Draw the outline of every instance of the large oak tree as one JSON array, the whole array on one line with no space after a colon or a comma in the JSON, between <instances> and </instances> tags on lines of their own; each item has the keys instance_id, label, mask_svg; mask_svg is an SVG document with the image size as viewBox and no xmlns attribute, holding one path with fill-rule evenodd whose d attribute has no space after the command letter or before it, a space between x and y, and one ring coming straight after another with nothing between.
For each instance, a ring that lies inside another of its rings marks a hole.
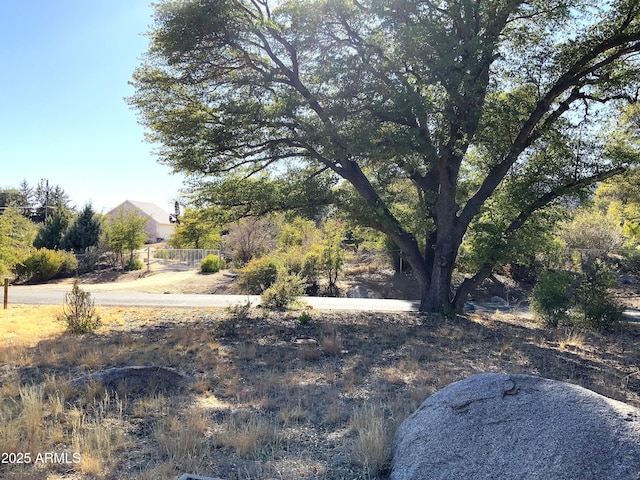
<instances>
[{"instance_id":1,"label":"large oak tree","mask_svg":"<svg viewBox=\"0 0 640 480\"><path fill-rule=\"evenodd\" d=\"M636 0L610 0L597 6L582 0L315 0L304 1L232 0L164 1L157 4L148 57L134 74L135 95L130 99L159 149L160 160L191 176L209 202L247 214L272 209L301 208L305 202L332 202L363 224L383 232L398 245L422 285L421 311L440 311L460 306L468 294L517 243L520 233L556 201L626 169L637 158L632 146L602 135L624 102L635 103L639 86L640 6ZM461 244L470 231L489 249L472 274L453 292L452 275Z\"/></svg>"}]
</instances>

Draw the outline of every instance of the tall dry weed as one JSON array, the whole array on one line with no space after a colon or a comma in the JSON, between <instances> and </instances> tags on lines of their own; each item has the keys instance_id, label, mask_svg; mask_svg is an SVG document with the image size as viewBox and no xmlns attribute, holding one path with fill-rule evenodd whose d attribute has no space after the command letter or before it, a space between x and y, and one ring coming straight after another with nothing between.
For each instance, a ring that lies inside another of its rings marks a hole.
<instances>
[{"instance_id":1,"label":"tall dry weed","mask_svg":"<svg viewBox=\"0 0 640 480\"><path fill-rule=\"evenodd\" d=\"M208 421L202 412L191 410L185 418L181 418L174 416L161 418L155 424L153 430L153 437L163 455L173 464L191 472L198 470L200 464L206 453L207 444L205 434L208 428Z\"/></svg>"},{"instance_id":2,"label":"tall dry weed","mask_svg":"<svg viewBox=\"0 0 640 480\"><path fill-rule=\"evenodd\" d=\"M353 461L362 466L368 475L377 475L384 472L389 468L391 456L392 430L390 423L385 418L384 409L380 406L368 404L354 410L351 420L351 427L357 435L352 451Z\"/></svg>"},{"instance_id":3,"label":"tall dry weed","mask_svg":"<svg viewBox=\"0 0 640 480\"><path fill-rule=\"evenodd\" d=\"M255 458L259 453L263 453L271 451L276 448L280 438L279 429L275 424L257 413L253 412L242 412L233 415L215 429L215 441L218 446L232 448L241 458Z\"/></svg>"},{"instance_id":4,"label":"tall dry weed","mask_svg":"<svg viewBox=\"0 0 640 480\"><path fill-rule=\"evenodd\" d=\"M44 399L44 387L41 385L29 385L20 387L20 401L22 410L20 415L19 424L25 444L23 447L28 451L37 451L41 447L41 443L44 437L44 432L43 423L45 406Z\"/></svg>"}]
</instances>

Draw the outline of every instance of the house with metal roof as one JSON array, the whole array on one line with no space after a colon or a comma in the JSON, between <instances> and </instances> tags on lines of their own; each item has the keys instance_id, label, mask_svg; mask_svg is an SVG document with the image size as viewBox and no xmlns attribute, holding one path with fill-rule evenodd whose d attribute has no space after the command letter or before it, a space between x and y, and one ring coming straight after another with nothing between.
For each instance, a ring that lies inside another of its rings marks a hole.
<instances>
[{"instance_id":1,"label":"house with metal roof","mask_svg":"<svg viewBox=\"0 0 640 480\"><path fill-rule=\"evenodd\" d=\"M108 216L116 214L121 208L127 211L134 211L147 219L146 231L149 237L149 243L155 243L160 242L168 239L175 231L175 223L171 223L170 218L170 214L158 206L152 203L127 200L105 214Z\"/></svg>"}]
</instances>

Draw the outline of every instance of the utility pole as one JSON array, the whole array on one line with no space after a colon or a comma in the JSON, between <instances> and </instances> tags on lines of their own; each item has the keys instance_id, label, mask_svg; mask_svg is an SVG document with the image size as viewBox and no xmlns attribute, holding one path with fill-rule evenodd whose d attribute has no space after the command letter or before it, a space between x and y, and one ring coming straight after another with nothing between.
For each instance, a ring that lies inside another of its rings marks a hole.
<instances>
[{"instance_id":1,"label":"utility pole","mask_svg":"<svg viewBox=\"0 0 640 480\"><path fill-rule=\"evenodd\" d=\"M45 222L48 217L49 197L49 181L47 178L46 182L45 193L45 214L44 221L45 219Z\"/></svg>"}]
</instances>

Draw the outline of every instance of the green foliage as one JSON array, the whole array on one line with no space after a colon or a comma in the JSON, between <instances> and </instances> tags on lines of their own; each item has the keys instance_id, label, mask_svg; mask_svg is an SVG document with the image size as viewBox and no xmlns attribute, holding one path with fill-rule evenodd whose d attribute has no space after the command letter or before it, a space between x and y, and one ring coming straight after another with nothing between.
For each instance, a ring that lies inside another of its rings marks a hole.
<instances>
[{"instance_id":1,"label":"green foliage","mask_svg":"<svg viewBox=\"0 0 640 480\"><path fill-rule=\"evenodd\" d=\"M305 293L306 284L304 279L299 274L279 273L275 281L261 294L262 305L268 308L286 308L298 297Z\"/></svg>"},{"instance_id":2,"label":"green foliage","mask_svg":"<svg viewBox=\"0 0 640 480\"><path fill-rule=\"evenodd\" d=\"M224 268L225 268L225 264L224 260L217 255L209 254L201 261L200 268L201 273L215 273L219 271Z\"/></svg>"},{"instance_id":3,"label":"green foliage","mask_svg":"<svg viewBox=\"0 0 640 480\"><path fill-rule=\"evenodd\" d=\"M620 226L610 217L594 209L582 209L576 213L572 220L564 224L559 233L559 237L565 242L568 248L582 250L592 250L600 252L602 254L616 250L622 247L624 240Z\"/></svg>"},{"instance_id":4,"label":"green foliage","mask_svg":"<svg viewBox=\"0 0 640 480\"><path fill-rule=\"evenodd\" d=\"M66 323L68 330L72 333L89 333L95 331L101 324L101 318L97 313L95 307L94 302L91 298L91 294L80 288L76 280L70 293L66 293L63 308L63 312L57 319Z\"/></svg>"},{"instance_id":5,"label":"green foliage","mask_svg":"<svg viewBox=\"0 0 640 480\"><path fill-rule=\"evenodd\" d=\"M72 220L72 213L62 205L58 205L48 217L40 228L34 242L34 247L39 248L58 249L63 248L63 239L67 233Z\"/></svg>"},{"instance_id":6,"label":"green foliage","mask_svg":"<svg viewBox=\"0 0 640 480\"><path fill-rule=\"evenodd\" d=\"M298 320L300 324L305 325L311 322L312 318L310 314L309 313L305 311L298 316Z\"/></svg>"},{"instance_id":7,"label":"green foliage","mask_svg":"<svg viewBox=\"0 0 640 480\"><path fill-rule=\"evenodd\" d=\"M335 220L326 220L321 229L316 228L313 222L297 217L287 220L281 219L279 226L267 221L259 222L252 220L252 224L240 223L238 231L258 244L265 246L260 252L264 253L269 252L267 255L252 259L240 271L240 285L246 292L257 294L262 292L276 281L277 273L299 276L310 291L316 291L322 279L330 295L337 293L336 281L345 259L345 252L342 245L344 231L341 223ZM259 226L265 227L261 237L265 240L256 240L260 232ZM240 241L235 240L234 244L239 248ZM273 233L279 229L278 237ZM276 237L279 247L275 248ZM237 238L243 237L236 233Z\"/></svg>"},{"instance_id":8,"label":"green foliage","mask_svg":"<svg viewBox=\"0 0 640 480\"><path fill-rule=\"evenodd\" d=\"M16 273L21 279L39 282L45 282L58 277L69 276L77 272L78 266L78 262L74 254L70 252L41 248L27 257L22 263L16 266Z\"/></svg>"},{"instance_id":9,"label":"green foliage","mask_svg":"<svg viewBox=\"0 0 640 480\"><path fill-rule=\"evenodd\" d=\"M37 230L36 225L20 213L20 209L9 207L0 216L0 274L8 274L29 255Z\"/></svg>"},{"instance_id":10,"label":"green foliage","mask_svg":"<svg viewBox=\"0 0 640 480\"><path fill-rule=\"evenodd\" d=\"M467 239L468 268L474 281L461 284L462 293L488 276L495 265L517 260L539 241L538 233L553 223L547 211L556 209L562 199L585 198L589 186L621 172L637 162L637 113L629 112L623 124L604 132L622 100L633 102L640 82L640 65L633 60L639 51L640 11L629 0L613 0L604 6L583 2L507 2L494 0L468 2L396 2L384 9L379 2L317 1L268 3L245 0L186 2L176 0L156 3L150 48L144 64L134 74L135 95L128 101L137 108L151 140L159 144L160 161L193 177L195 198L223 220L293 209L315 219L335 205L343 216L385 234L397 244L423 286L421 310L442 311L451 308L452 274L462 242ZM335 286L336 254L328 248L324 263L330 286ZM239 255L239 265L260 254ZM459 307L463 296L454 296Z\"/></svg>"},{"instance_id":11,"label":"green foliage","mask_svg":"<svg viewBox=\"0 0 640 480\"><path fill-rule=\"evenodd\" d=\"M282 267L282 263L278 260L269 256L268 257L254 258L244 267L239 272L240 274L238 284L241 290L249 294L261 294L275 282L278 276L278 272Z\"/></svg>"},{"instance_id":12,"label":"green foliage","mask_svg":"<svg viewBox=\"0 0 640 480\"><path fill-rule=\"evenodd\" d=\"M577 312L573 322L579 325L602 330L607 329L622 318L623 309L616 300L612 290L616 285L616 277L609 267L600 259L582 261L582 274L581 281L576 292Z\"/></svg>"},{"instance_id":13,"label":"green foliage","mask_svg":"<svg viewBox=\"0 0 640 480\"><path fill-rule=\"evenodd\" d=\"M33 222L42 223L58 210L62 210L71 211L70 200L69 195L58 185L51 185L47 179L42 179L32 190L25 181L21 186L21 191L25 192L30 191L30 194L25 195L29 209L28 213Z\"/></svg>"},{"instance_id":14,"label":"green foliage","mask_svg":"<svg viewBox=\"0 0 640 480\"><path fill-rule=\"evenodd\" d=\"M319 245L315 245L307 252L302 257L300 273L308 283L313 285L317 284L319 275L322 271L322 266L323 248Z\"/></svg>"},{"instance_id":15,"label":"green foliage","mask_svg":"<svg viewBox=\"0 0 640 480\"><path fill-rule=\"evenodd\" d=\"M0 188L0 207L19 206L26 206L27 202L25 198L20 190L15 188Z\"/></svg>"},{"instance_id":16,"label":"green foliage","mask_svg":"<svg viewBox=\"0 0 640 480\"><path fill-rule=\"evenodd\" d=\"M62 248L79 253L85 252L90 247L95 247L98 245L102 231L102 223L96 214L93 210L92 206L88 203L82 210L73 220L63 237L60 243Z\"/></svg>"},{"instance_id":17,"label":"green foliage","mask_svg":"<svg viewBox=\"0 0 640 480\"><path fill-rule=\"evenodd\" d=\"M219 224L230 223L248 215L261 216L275 212L286 212L296 214L306 218L316 218L322 216L326 206L331 203L332 195L331 189L336 183L335 175L324 172L320 174L314 169L288 165L283 175L278 177L264 172L253 177L242 174L233 173L212 181L203 181L194 188L196 197L209 207L207 211L209 216Z\"/></svg>"},{"instance_id":18,"label":"green foliage","mask_svg":"<svg viewBox=\"0 0 640 480\"><path fill-rule=\"evenodd\" d=\"M293 247L307 247L315 243L320 234L313 221L297 216L288 221L285 219L281 222L278 237L278 247L283 250L289 249Z\"/></svg>"},{"instance_id":19,"label":"green foliage","mask_svg":"<svg viewBox=\"0 0 640 480\"><path fill-rule=\"evenodd\" d=\"M521 217L522 211L537 195L535 187L532 189L529 181L534 181L535 175L544 176L538 167L528 180L507 181L497 189L492 198L487 200L479 214L470 225L460 251L459 266L466 272L477 272L486 265L500 266L510 263L534 268L534 259L539 256L548 256L555 248L556 239L554 234L560 221L568 214L559 208L545 208L541 207L527 216ZM531 163L544 163L548 160L540 159Z\"/></svg>"},{"instance_id":20,"label":"green foliage","mask_svg":"<svg viewBox=\"0 0 640 480\"><path fill-rule=\"evenodd\" d=\"M617 235L618 242L620 235L624 235L625 241L623 246L625 250L624 254L626 258L625 267L637 271L640 264L637 248L640 244L640 196L639 192L640 178L640 169L634 168L624 175L601 183L595 193L595 203L594 208L603 216L607 216L607 224L622 225L622 233L619 229L612 228Z\"/></svg>"},{"instance_id":21,"label":"green foliage","mask_svg":"<svg viewBox=\"0 0 640 480\"><path fill-rule=\"evenodd\" d=\"M146 233L147 219L140 215L135 211L122 207L107 218L105 225L106 236L109 248L113 252L117 255L120 265L124 270L128 267L136 267L136 263L134 257L135 250L140 248L148 238L148 234ZM128 258L124 257L128 254Z\"/></svg>"},{"instance_id":22,"label":"green foliage","mask_svg":"<svg viewBox=\"0 0 640 480\"><path fill-rule=\"evenodd\" d=\"M532 311L548 326L556 326L561 322L567 319L569 310L573 305L574 298L577 279L575 274L569 271L547 270L543 270L540 274L532 293L531 304Z\"/></svg>"},{"instance_id":23,"label":"green foliage","mask_svg":"<svg viewBox=\"0 0 640 480\"><path fill-rule=\"evenodd\" d=\"M209 212L205 210L191 208L187 208L184 213L180 218L180 224L176 225L175 233L169 238L168 243L171 247L181 249L218 249L221 245L221 236L218 227L212 218L214 216Z\"/></svg>"},{"instance_id":24,"label":"green foliage","mask_svg":"<svg viewBox=\"0 0 640 480\"><path fill-rule=\"evenodd\" d=\"M600 259L584 258L580 262L580 272L546 270L541 273L532 293L531 308L544 323L549 326L556 326L561 323L570 322L577 326L605 330L621 319L622 309L616 300L612 290L616 283L615 276L609 267Z\"/></svg>"},{"instance_id":25,"label":"green foliage","mask_svg":"<svg viewBox=\"0 0 640 480\"><path fill-rule=\"evenodd\" d=\"M139 259L134 257L130 257L125 261L124 266L124 270L127 271L135 271L140 270L144 268L144 263Z\"/></svg>"}]
</instances>

